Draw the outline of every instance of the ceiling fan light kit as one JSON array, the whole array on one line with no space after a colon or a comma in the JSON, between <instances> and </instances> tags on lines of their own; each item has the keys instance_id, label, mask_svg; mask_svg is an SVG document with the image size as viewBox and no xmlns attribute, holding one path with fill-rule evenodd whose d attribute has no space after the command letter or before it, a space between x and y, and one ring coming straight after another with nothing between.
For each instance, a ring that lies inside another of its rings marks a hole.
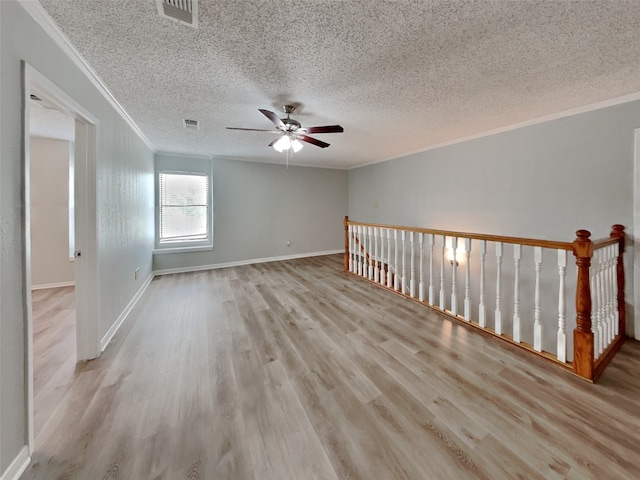
<instances>
[{"instance_id":1,"label":"ceiling fan light kit","mask_svg":"<svg viewBox=\"0 0 640 480\"><path fill-rule=\"evenodd\" d=\"M330 144L306 135L309 134L332 133L340 133L345 130L339 125L320 126L303 128L297 120L290 118L296 107L292 105L284 105L283 109L287 117L281 120L274 112L263 109L259 109L275 126L277 130L269 130L231 127L226 129L250 131L260 131L280 134L281 135L268 145L281 153L291 149L295 153L301 150L304 142L323 148L327 148Z\"/></svg>"},{"instance_id":2,"label":"ceiling fan light kit","mask_svg":"<svg viewBox=\"0 0 640 480\"><path fill-rule=\"evenodd\" d=\"M281 153L288 150L292 149L294 153L299 152L303 147L303 145L297 138L293 137L289 134L284 134L275 140L268 146L272 147L277 151Z\"/></svg>"}]
</instances>

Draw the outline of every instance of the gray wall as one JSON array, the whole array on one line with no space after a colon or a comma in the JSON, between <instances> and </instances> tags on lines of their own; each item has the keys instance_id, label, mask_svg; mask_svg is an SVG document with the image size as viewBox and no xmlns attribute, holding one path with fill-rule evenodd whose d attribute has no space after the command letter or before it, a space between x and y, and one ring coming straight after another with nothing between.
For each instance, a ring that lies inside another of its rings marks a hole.
<instances>
[{"instance_id":1,"label":"gray wall","mask_svg":"<svg viewBox=\"0 0 640 480\"><path fill-rule=\"evenodd\" d=\"M353 220L451 230L572 241L576 230L582 228L590 230L596 239L609 235L611 224L622 223L632 237L633 215L634 129L640 126L640 102L631 102L427 151L402 158L351 170L349 177L349 215ZM632 303L632 248L627 248L627 302ZM635 329L630 325L629 333L640 332L640 327L636 321Z\"/></svg>"},{"instance_id":2,"label":"gray wall","mask_svg":"<svg viewBox=\"0 0 640 480\"><path fill-rule=\"evenodd\" d=\"M33 286L71 282L75 279L74 262L70 261L69 242L69 166L71 141L38 137L31 137L30 148L31 192L31 270Z\"/></svg>"},{"instance_id":3,"label":"gray wall","mask_svg":"<svg viewBox=\"0 0 640 480\"><path fill-rule=\"evenodd\" d=\"M0 1L0 102L2 106L0 116L0 428L0 472L4 471L27 441L26 411L25 330L23 257L22 144L21 135L22 99L21 60L26 61L64 91L100 121L97 130L97 199L99 214L99 281L101 332L107 331L151 272L153 239L153 154L121 117L52 41L18 3L11 1ZM133 271L140 266L140 279L134 280Z\"/></svg>"},{"instance_id":4,"label":"gray wall","mask_svg":"<svg viewBox=\"0 0 640 480\"><path fill-rule=\"evenodd\" d=\"M344 248L342 220L348 209L348 171L340 170L289 166L227 160L213 159L214 246L212 251L154 255L154 270L193 267L290 255L320 252Z\"/></svg>"}]
</instances>

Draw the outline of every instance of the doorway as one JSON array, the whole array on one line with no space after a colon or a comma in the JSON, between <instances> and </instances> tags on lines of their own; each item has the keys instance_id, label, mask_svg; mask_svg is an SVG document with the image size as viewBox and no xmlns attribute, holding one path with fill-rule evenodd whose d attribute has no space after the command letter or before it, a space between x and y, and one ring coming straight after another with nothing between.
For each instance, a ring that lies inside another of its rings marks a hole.
<instances>
[{"instance_id":1,"label":"doorway","mask_svg":"<svg viewBox=\"0 0 640 480\"><path fill-rule=\"evenodd\" d=\"M72 359L65 359L67 370L70 364L75 371L75 363L100 356L97 259L96 188L95 166L96 148L96 119L76 101L28 64L23 63L24 96L23 137L24 158L23 169L23 197L24 213L23 217L24 247L24 286L25 308L27 315L26 335L27 349L27 404L29 436L28 441L31 456L35 448L34 413L34 342L33 273L32 216L32 149L30 128L34 107L31 103L33 95L50 108L69 118L73 129L73 142L69 144L71 167L69 171L69 191L73 190L73 219L68 222L69 238L73 238L73 248L67 248L67 254L73 257L74 303L69 302L69 291L62 292L60 304L49 308L60 309L62 304L75 318L75 334L69 339L75 352ZM42 425L42 418L37 422Z\"/></svg>"},{"instance_id":2,"label":"doorway","mask_svg":"<svg viewBox=\"0 0 640 480\"><path fill-rule=\"evenodd\" d=\"M32 90L29 101L30 165L30 204L29 208L31 257L31 274L34 368L34 431L36 442L56 408L68 391L73 380L77 358L76 349L75 270L75 192L74 157L75 119L45 102Z\"/></svg>"}]
</instances>

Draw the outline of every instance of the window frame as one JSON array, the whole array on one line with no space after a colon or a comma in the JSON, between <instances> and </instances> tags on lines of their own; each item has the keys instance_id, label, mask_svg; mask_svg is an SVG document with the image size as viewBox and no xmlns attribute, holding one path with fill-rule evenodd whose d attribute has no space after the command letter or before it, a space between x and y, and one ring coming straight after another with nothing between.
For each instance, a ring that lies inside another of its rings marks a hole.
<instances>
[{"instance_id":1,"label":"window frame","mask_svg":"<svg viewBox=\"0 0 640 480\"><path fill-rule=\"evenodd\" d=\"M211 159L189 158L165 158L156 160L155 177L155 243L154 254L162 254L188 252L209 250L213 249L213 181L211 169ZM208 230L206 239L164 243L160 242L160 174L172 174L206 176L208 188L207 197L208 217Z\"/></svg>"}]
</instances>

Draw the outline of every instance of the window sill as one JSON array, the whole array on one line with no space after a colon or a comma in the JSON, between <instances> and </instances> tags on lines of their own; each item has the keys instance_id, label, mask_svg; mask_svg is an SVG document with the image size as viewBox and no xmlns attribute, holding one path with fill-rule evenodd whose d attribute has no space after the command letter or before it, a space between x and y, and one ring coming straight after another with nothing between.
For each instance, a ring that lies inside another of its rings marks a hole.
<instances>
[{"instance_id":1,"label":"window sill","mask_svg":"<svg viewBox=\"0 0 640 480\"><path fill-rule=\"evenodd\" d=\"M209 251L213 250L213 245L201 245L203 246L181 247L170 247L155 249L153 251L153 255L171 254L178 253L182 253L204 251Z\"/></svg>"}]
</instances>

